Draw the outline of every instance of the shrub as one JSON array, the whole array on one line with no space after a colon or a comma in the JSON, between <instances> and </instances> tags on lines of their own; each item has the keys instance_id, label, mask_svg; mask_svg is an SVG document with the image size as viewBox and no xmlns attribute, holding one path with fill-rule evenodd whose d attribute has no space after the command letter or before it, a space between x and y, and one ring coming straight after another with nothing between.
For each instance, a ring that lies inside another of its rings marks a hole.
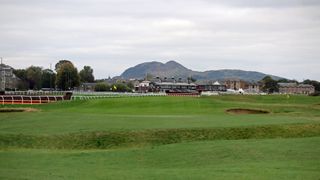
<instances>
[{"instance_id":1,"label":"shrub","mask_svg":"<svg viewBox=\"0 0 320 180\"><path fill-rule=\"evenodd\" d=\"M99 92L104 91L109 91L110 90L110 86L108 84L104 83L99 83L95 85L94 90Z\"/></svg>"},{"instance_id":2,"label":"shrub","mask_svg":"<svg viewBox=\"0 0 320 180\"><path fill-rule=\"evenodd\" d=\"M308 95L310 96L320 96L320 91L315 92Z\"/></svg>"}]
</instances>

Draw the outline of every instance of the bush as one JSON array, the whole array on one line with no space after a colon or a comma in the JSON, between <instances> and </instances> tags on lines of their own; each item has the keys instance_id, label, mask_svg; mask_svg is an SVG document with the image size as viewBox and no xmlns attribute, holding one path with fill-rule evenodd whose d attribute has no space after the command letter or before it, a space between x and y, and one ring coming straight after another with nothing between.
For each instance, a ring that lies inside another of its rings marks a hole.
<instances>
[{"instance_id":1,"label":"bush","mask_svg":"<svg viewBox=\"0 0 320 180\"><path fill-rule=\"evenodd\" d=\"M112 87L113 91L120 92L132 92L132 90L129 86L128 88L128 85L121 83L116 83L118 84L113 84Z\"/></svg>"},{"instance_id":2,"label":"bush","mask_svg":"<svg viewBox=\"0 0 320 180\"><path fill-rule=\"evenodd\" d=\"M94 90L100 92L105 91L109 91L110 90L110 86L108 84L104 83L99 83L95 85Z\"/></svg>"},{"instance_id":3,"label":"bush","mask_svg":"<svg viewBox=\"0 0 320 180\"><path fill-rule=\"evenodd\" d=\"M320 96L320 91L315 92L308 95L310 96Z\"/></svg>"}]
</instances>

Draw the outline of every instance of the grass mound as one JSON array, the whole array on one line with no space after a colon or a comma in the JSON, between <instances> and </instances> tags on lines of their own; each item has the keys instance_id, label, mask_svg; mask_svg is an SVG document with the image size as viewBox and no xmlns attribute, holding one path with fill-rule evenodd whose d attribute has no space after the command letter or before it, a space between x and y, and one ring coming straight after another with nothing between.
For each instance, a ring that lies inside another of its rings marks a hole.
<instances>
[{"instance_id":1,"label":"grass mound","mask_svg":"<svg viewBox=\"0 0 320 180\"><path fill-rule=\"evenodd\" d=\"M320 114L319 107L320 97L302 96L269 95L265 96L236 96L226 95L221 96L193 98L188 97L113 98L82 101L68 101L39 105L6 105L0 106L10 108L38 108L41 112L31 113L0 113L0 179L153 179L318 179L319 175L319 164ZM268 115L258 114L228 115L225 110L240 107L251 109L266 109L272 113Z\"/></svg>"},{"instance_id":2,"label":"grass mound","mask_svg":"<svg viewBox=\"0 0 320 180\"><path fill-rule=\"evenodd\" d=\"M133 131L103 132L90 132L55 135L34 135L12 134L6 134L0 135L0 147L5 148L15 147L16 148L32 148L65 149L104 149L124 147L137 147L169 144L194 141L215 140L226 140L249 139L281 138L294 138L320 136L320 124L297 124L293 125L275 125L251 127L225 128L216 128L206 129L202 128L186 129L173 129L155 130Z\"/></svg>"},{"instance_id":3,"label":"grass mound","mask_svg":"<svg viewBox=\"0 0 320 180\"><path fill-rule=\"evenodd\" d=\"M233 114L266 114L270 113L270 112L266 110L250 109L237 108L233 109L229 109L225 111L228 113Z\"/></svg>"}]
</instances>

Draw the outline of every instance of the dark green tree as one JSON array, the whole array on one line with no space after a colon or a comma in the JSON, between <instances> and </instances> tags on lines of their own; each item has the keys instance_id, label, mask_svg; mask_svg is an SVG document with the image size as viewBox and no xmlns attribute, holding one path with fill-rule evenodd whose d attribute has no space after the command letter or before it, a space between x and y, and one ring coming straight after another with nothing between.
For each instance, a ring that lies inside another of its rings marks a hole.
<instances>
[{"instance_id":1,"label":"dark green tree","mask_svg":"<svg viewBox=\"0 0 320 180\"><path fill-rule=\"evenodd\" d=\"M103 91L110 91L111 86L105 83L101 82L102 83L97 83L94 88L94 90L99 92L100 90L100 92Z\"/></svg>"},{"instance_id":2,"label":"dark green tree","mask_svg":"<svg viewBox=\"0 0 320 180\"><path fill-rule=\"evenodd\" d=\"M80 79L77 68L75 68L73 64L70 62L60 63L61 62L60 60L58 67L57 72L56 85L59 89L64 90L70 90L74 88L74 87L78 87L80 83ZM57 68L57 65L56 66Z\"/></svg>"},{"instance_id":3,"label":"dark green tree","mask_svg":"<svg viewBox=\"0 0 320 180\"><path fill-rule=\"evenodd\" d=\"M134 89L134 84L132 82L128 82L127 85L128 88L132 90Z\"/></svg>"},{"instance_id":4,"label":"dark green tree","mask_svg":"<svg viewBox=\"0 0 320 180\"><path fill-rule=\"evenodd\" d=\"M60 60L55 66L55 71L58 72L59 68L64 64L68 63L73 65L73 63L71 61L67 60Z\"/></svg>"},{"instance_id":5,"label":"dark green tree","mask_svg":"<svg viewBox=\"0 0 320 180\"><path fill-rule=\"evenodd\" d=\"M260 81L263 85L262 89L264 92L271 93L277 92L279 91L278 82L270 77L271 76L266 76Z\"/></svg>"},{"instance_id":6,"label":"dark green tree","mask_svg":"<svg viewBox=\"0 0 320 180\"><path fill-rule=\"evenodd\" d=\"M93 69L89 66L84 66L84 67L79 73L80 77L80 81L83 82L94 82L94 80Z\"/></svg>"},{"instance_id":7,"label":"dark green tree","mask_svg":"<svg viewBox=\"0 0 320 180\"><path fill-rule=\"evenodd\" d=\"M132 89L127 86L126 84L122 83L115 83L117 84L113 84L111 87L113 91L118 92L132 92Z\"/></svg>"},{"instance_id":8,"label":"dark green tree","mask_svg":"<svg viewBox=\"0 0 320 180\"><path fill-rule=\"evenodd\" d=\"M282 78L283 79L280 79L276 82L281 83L297 83L299 82L295 80L291 80Z\"/></svg>"},{"instance_id":9,"label":"dark green tree","mask_svg":"<svg viewBox=\"0 0 320 180\"><path fill-rule=\"evenodd\" d=\"M56 74L54 73L55 72L49 69L46 69L42 71L41 86L43 88L48 88L52 89L55 88Z\"/></svg>"},{"instance_id":10,"label":"dark green tree","mask_svg":"<svg viewBox=\"0 0 320 180\"><path fill-rule=\"evenodd\" d=\"M27 90L29 86L28 83L26 74L26 70L24 69L14 69L13 72L19 79L17 86L18 90Z\"/></svg>"},{"instance_id":11,"label":"dark green tree","mask_svg":"<svg viewBox=\"0 0 320 180\"><path fill-rule=\"evenodd\" d=\"M33 66L32 66L26 69L26 78L28 83L29 89L32 89L37 90L41 89L41 83L42 69L41 67Z\"/></svg>"}]
</instances>

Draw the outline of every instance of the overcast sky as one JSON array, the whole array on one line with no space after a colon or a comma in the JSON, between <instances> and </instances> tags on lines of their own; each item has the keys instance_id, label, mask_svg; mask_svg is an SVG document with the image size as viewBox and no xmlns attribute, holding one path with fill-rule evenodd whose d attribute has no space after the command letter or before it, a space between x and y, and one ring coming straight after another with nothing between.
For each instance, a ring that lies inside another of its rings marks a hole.
<instances>
[{"instance_id":1,"label":"overcast sky","mask_svg":"<svg viewBox=\"0 0 320 180\"><path fill-rule=\"evenodd\" d=\"M200 71L222 69L236 69L260 71L266 73L299 80L312 79L320 80L320 0L314 0L172 0L0 0L0 57L4 58L5 63L15 68L25 68L31 65L36 65L48 68L52 62L52 68L59 59L69 59L80 69L85 65L90 65L94 70L95 78L104 78L119 75L126 69L139 63L150 61L156 61L165 62L171 60L175 60L188 68Z\"/></svg>"}]
</instances>

